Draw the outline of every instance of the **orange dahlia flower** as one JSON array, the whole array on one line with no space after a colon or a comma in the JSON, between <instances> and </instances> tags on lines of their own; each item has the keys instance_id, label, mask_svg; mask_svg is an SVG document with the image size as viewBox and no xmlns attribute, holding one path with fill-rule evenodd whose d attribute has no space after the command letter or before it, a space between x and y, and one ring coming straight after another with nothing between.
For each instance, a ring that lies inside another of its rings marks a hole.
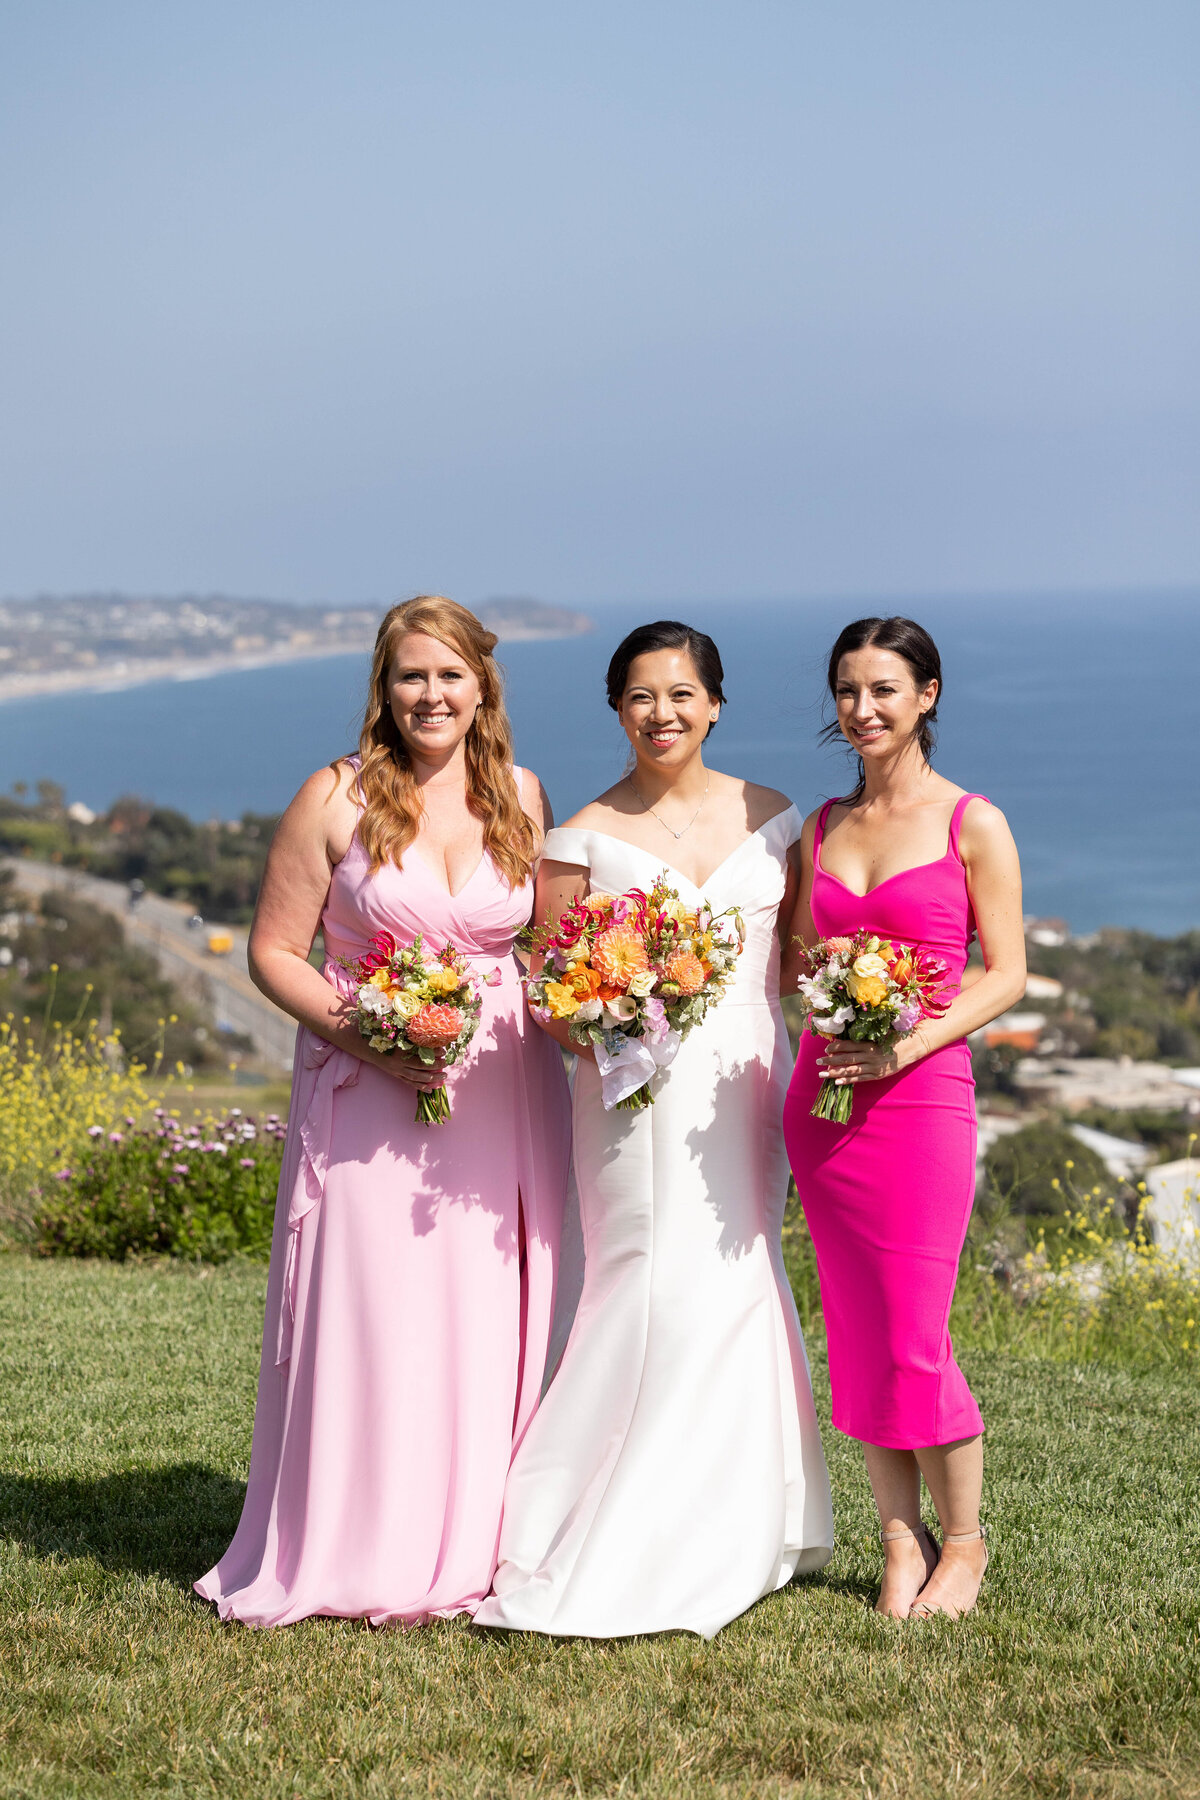
<instances>
[{"instance_id":1,"label":"orange dahlia flower","mask_svg":"<svg viewBox=\"0 0 1200 1800\"><path fill-rule=\"evenodd\" d=\"M405 1029L410 1040L416 1045L433 1049L448 1048L458 1037L463 1027L463 1015L457 1007L443 1003L424 1005L406 1024Z\"/></svg>"},{"instance_id":2,"label":"orange dahlia flower","mask_svg":"<svg viewBox=\"0 0 1200 1800\"><path fill-rule=\"evenodd\" d=\"M624 991L633 975L649 967L649 958L640 936L628 926L617 926L598 935L594 943L592 956L593 964L605 984Z\"/></svg>"},{"instance_id":3,"label":"orange dahlia flower","mask_svg":"<svg viewBox=\"0 0 1200 1800\"><path fill-rule=\"evenodd\" d=\"M672 957L666 966L665 973L665 980L676 985L683 996L692 996L701 989L705 980L705 969L700 959L690 952L681 952Z\"/></svg>"}]
</instances>

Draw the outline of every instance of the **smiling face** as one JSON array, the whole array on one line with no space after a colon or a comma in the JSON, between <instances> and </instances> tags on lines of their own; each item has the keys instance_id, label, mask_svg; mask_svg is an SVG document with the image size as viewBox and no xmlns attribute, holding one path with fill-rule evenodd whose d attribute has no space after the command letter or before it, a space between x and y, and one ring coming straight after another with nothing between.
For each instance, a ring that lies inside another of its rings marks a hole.
<instances>
[{"instance_id":1,"label":"smiling face","mask_svg":"<svg viewBox=\"0 0 1200 1800\"><path fill-rule=\"evenodd\" d=\"M836 699L838 724L847 740L864 760L893 754L914 742L923 717L935 703L938 687L936 680L919 689L907 659L891 651L868 645L841 657L838 667Z\"/></svg>"},{"instance_id":2,"label":"smiling face","mask_svg":"<svg viewBox=\"0 0 1200 1800\"><path fill-rule=\"evenodd\" d=\"M639 760L672 772L679 770L697 754L709 730L719 715L720 704L708 694L687 649L660 649L636 657L631 664L617 714Z\"/></svg>"},{"instance_id":3,"label":"smiling face","mask_svg":"<svg viewBox=\"0 0 1200 1800\"><path fill-rule=\"evenodd\" d=\"M480 681L466 660L450 646L421 632L407 632L398 640L387 676L387 697L395 724L411 756L420 760L442 762L455 753L465 741L482 698Z\"/></svg>"}]
</instances>

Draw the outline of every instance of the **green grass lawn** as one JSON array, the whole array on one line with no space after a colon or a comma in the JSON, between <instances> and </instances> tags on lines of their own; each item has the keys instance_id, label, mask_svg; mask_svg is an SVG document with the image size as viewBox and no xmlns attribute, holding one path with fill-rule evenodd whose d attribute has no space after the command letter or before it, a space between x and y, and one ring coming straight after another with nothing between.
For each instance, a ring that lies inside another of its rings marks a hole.
<instances>
[{"instance_id":1,"label":"green grass lawn","mask_svg":"<svg viewBox=\"0 0 1200 1800\"><path fill-rule=\"evenodd\" d=\"M414 1633L375 1633L351 1622L315 1621L272 1633L222 1626L187 1586L224 1548L238 1518L250 1441L264 1270L235 1264L216 1270L0 1260L0 1577L0 1796L61 1796L724 1795L1200 1795L1200 1417L1189 1379L975 1353L963 1358L988 1420L988 1505L993 1563L980 1611L965 1623L895 1624L871 1613L880 1555L857 1449L827 1432L840 1540L830 1567L764 1602L709 1644L687 1636L604 1644L488 1636L457 1622ZM828 1415L828 1394L817 1360L818 1408Z\"/></svg>"}]
</instances>

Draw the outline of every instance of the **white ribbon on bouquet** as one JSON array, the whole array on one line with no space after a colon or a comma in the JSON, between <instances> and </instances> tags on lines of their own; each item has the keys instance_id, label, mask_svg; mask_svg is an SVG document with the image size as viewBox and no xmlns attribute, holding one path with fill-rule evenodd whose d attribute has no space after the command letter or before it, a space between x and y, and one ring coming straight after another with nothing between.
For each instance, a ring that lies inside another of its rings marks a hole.
<instances>
[{"instance_id":1,"label":"white ribbon on bouquet","mask_svg":"<svg viewBox=\"0 0 1200 1800\"><path fill-rule=\"evenodd\" d=\"M662 1041L653 1043L644 1038L622 1036L617 1049L611 1052L603 1045L595 1045L595 1056L601 1079L603 1105L607 1111L612 1109L646 1083L659 1071L668 1068L674 1058L682 1041L681 1033L671 1030Z\"/></svg>"}]
</instances>

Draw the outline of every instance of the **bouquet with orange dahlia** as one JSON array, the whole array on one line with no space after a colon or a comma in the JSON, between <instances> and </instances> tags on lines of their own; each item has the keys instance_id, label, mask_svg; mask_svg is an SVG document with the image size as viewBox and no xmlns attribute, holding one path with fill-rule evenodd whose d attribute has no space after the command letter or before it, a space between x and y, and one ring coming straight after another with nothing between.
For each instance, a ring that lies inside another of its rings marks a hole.
<instances>
[{"instance_id":1,"label":"bouquet with orange dahlia","mask_svg":"<svg viewBox=\"0 0 1200 1800\"><path fill-rule=\"evenodd\" d=\"M799 991L806 1007L806 1026L813 1034L827 1038L839 1036L888 1048L915 1029L923 1018L941 1016L953 997L944 991L946 964L926 950L897 945L863 929L849 937L830 937L805 948ZM811 1115L844 1124L851 1119L854 1088L824 1077Z\"/></svg>"},{"instance_id":2,"label":"bouquet with orange dahlia","mask_svg":"<svg viewBox=\"0 0 1200 1800\"><path fill-rule=\"evenodd\" d=\"M436 956L428 956L420 934L409 947L400 947L390 932L384 931L371 940L373 949L355 962L343 962L357 984L353 1017L372 1049L386 1053L398 1050L434 1069L440 1052L443 1067L460 1061L477 1028L482 1008L477 977L470 972L465 958L447 944ZM428 1092L418 1092L416 1122L434 1125L451 1119L451 1104L443 1083ZM498 969L482 980L488 986L501 978Z\"/></svg>"},{"instance_id":3,"label":"bouquet with orange dahlia","mask_svg":"<svg viewBox=\"0 0 1200 1800\"><path fill-rule=\"evenodd\" d=\"M605 1107L637 1111L654 1102L649 1080L672 1061L682 1040L726 992L745 934L736 908L716 916L707 904L691 909L669 885L665 870L648 893L637 888L619 896L593 893L567 907L554 924L533 935L530 945L545 958L539 972L526 980L527 996L535 1018L566 1020L572 1039L594 1045Z\"/></svg>"}]
</instances>

